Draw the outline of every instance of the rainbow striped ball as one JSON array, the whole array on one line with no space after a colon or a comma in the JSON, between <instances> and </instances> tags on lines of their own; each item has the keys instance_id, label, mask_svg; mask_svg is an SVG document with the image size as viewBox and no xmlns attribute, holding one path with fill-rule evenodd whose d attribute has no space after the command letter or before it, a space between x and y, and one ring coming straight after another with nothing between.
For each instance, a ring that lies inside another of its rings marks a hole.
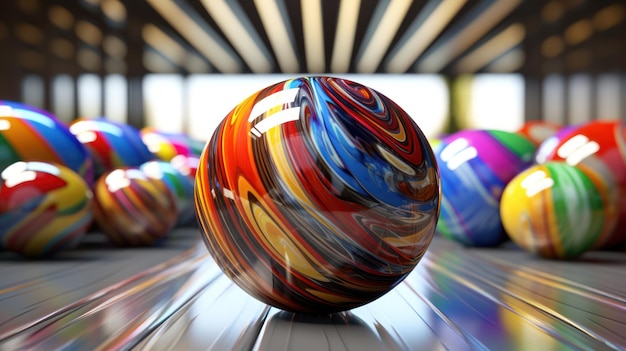
<instances>
[{"instance_id":1,"label":"rainbow striped ball","mask_svg":"<svg viewBox=\"0 0 626 351\"><path fill-rule=\"evenodd\" d=\"M147 162L140 166L140 169L148 176L162 181L166 184L176 200L178 217L177 226L189 226L196 223L194 204L194 181L189 177L184 175L168 162L155 160Z\"/></svg>"},{"instance_id":2,"label":"rainbow striped ball","mask_svg":"<svg viewBox=\"0 0 626 351\"><path fill-rule=\"evenodd\" d=\"M93 164L88 151L69 130L68 127L51 114L43 110L23 104L7 101L0 101L0 171L18 161L32 161L49 162L66 166L79 174L89 185L93 184L94 178L94 171Z\"/></svg>"},{"instance_id":3,"label":"rainbow striped ball","mask_svg":"<svg viewBox=\"0 0 626 351\"><path fill-rule=\"evenodd\" d=\"M217 128L201 157L196 178L195 195L196 209L206 245L219 266L234 282L257 299L285 310L307 313L324 313L345 310L367 303L386 293L406 277L422 258L433 236L439 212L440 187L435 157L423 133L405 111L387 97L365 86L343 79L319 76L287 80L260 90L243 101L229 113Z\"/></svg>"},{"instance_id":4,"label":"rainbow striped ball","mask_svg":"<svg viewBox=\"0 0 626 351\"><path fill-rule=\"evenodd\" d=\"M163 180L148 176L140 169L136 167L128 167L115 169L104 174L97 180L94 188L95 202L95 218L98 225L105 233L113 244L117 246L151 246L164 238L177 222L177 213L176 200Z\"/></svg>"},{"instance_id":5,"label":"rainbow striped ball","mask_svg":"<svg viewBox=\"0 0 626 351\"><path fill-rule=\"evenodd\" d=\"M501 215L503 224L510 238L523 249L543 257L560 259L576 257L603 243L611 233L616 222L616 208L615 197L611 196L613 189L598 175L590 169L577 167L561 162L549 162L544 164L532 166L514 178L506 187L501 199Z\"/></svg>"},{"instance_id":6,"label":"rainbow striped ball","mask_svg":"<svg viewBox=\"0 0 626 351\"><path fill-rule=\"evenodd\" d=\"M69 168L61 165L43 162L25 162L19 161L4 169L0 176L0 236L4 249L32 257L48 256L63 250L72 249L78 245L93 219L93 197L88 185L81 176Z\"/></svg>"},{"instance_id":7,"label":"rainbow striped ball","mask_svg":"<svg viewBox=\"0 0 626 351\"><path fill-rule=\"evenodd\" d=\"M503 190L510 180L531 164L535 147L528 139L516 133L494 130L464 130L444 138L436 153L439 165L442 187L442 197L441 214L436 231L443 236L467 246L489 247L498 245L507 239L500 218L500 201Z\"/></svg>"},{"instance_id":8,"label":"rainbow striped ball","mask_svg":"<svg viewBox=\"0 0 626 351\"><path fill-rule=\"evenodd\" d=\"M139 130L129 125L101 118L94 119L79 119L75 121L70 125L69 129L76 137L89 151L94 162L96 177L98 177L117 168L126 167L138 167L142 164L156 158L142 141Z\"/></svg>"}]
</instances>

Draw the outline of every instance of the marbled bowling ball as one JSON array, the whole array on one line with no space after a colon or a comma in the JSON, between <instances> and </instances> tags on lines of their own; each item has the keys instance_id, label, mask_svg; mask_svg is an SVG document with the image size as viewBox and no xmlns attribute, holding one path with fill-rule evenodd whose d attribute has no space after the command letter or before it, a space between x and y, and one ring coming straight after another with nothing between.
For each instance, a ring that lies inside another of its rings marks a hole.
<instances>
[{"instance_id":1,"label":"marbled bowling ball","mask_svg":"<svg viewBox=\"0 0 626 351\"><path fill-rule=\"evenodd\" d=\"M173 167L171 163L164 161L160 161L154 160L145 163L139 167L147 176L163 181L168 187L174 196L177 206L178 217L177 226L189 226L195 224L196 220L194 206L194 181L189 177L184 175Z\"/></svg>"},{"instance_id":2,"label":"marbled bowling ball","mask_svg":"<svg viewBox=\"0 0 626 351\"><path fill-rule=\"evenodd\" d=\"M140 130L141 139L151 152L157 156L160 160L167 161L171 161L176 155L193 156L199 157L204 147L205 143L194 139L182 133L167 132L158 130L153 127L145 127Z\"/></svg>"},{"instance_id":3,"label":"marbled bowling ball","mask_svg":"<svg viewBox=\"0 0 626 351\"><path fill-rule=\"evenodd\" d=\"M195 194L196 209L206 245L219 266L241 288L261 301L285 310L306 313L326 313L345 310L365 304L388 292L410 273L425 253L434 233L439 211L440 185L435 157L423 133L405 111L387 97L365 86L343 79L318 76L287 80L260 90L243 101L230 112L217 128L201 157L196 179Z\"/></svg>"},{"instance_id":4,"label":"marbled bowling ball","mask_svg":"<svg viewBox=\"0 0 626 351\"><path fill-rule=\"evenodd\" d=\"M537 153L537 162L541 163L553 161L565 162L571 165L583 165L594 170L608 183L615 187L617 193L618 222L612 235L605 243L605 247L610 248L626 245L626 125L620 121L603 121L599 120L568 128L563 132L559 132L559 137L552 140L546 140L550 145L540 147L541 153Z\"/></svg>"},{"instance_id":5,"label":"marbled bowling ball","mask_svg":"<svg viewBox=\"0 0 626 351\"><path fill-rule=\"evenodd\" d=\"M136 167L129 167L115 169L104 174L97 180L94 188L95 204L95 218L99 226L114 245L122 247L131 246L151 246L164 238L177 222L177 212L176 201L165 182L162 180L147 176L143 171Z\"/></svg>"},{"instance_id":6,"label":"marbled bowling ball","mask_svg":"<svg viewBox=\"0 0 626 351\"><path fill-rule=\"evenodd\" d=\"M28 105L7 101L0 101L0 171L18 161L32 161L49 162L66 166L79 174L89 185L93 184L94 178L94 171L93 164L88 151L69 130L67 126L48 112Z\"/></svg>"},{"instance_id":7,"label":"marbled bowling ball","mask_svg":"<svg viewBox=\"0 0 626 351\"><path fill-rule=\"evenodd\" d=\"M537 120L533 121L529 121L525 122L522 126L517 132L527 138L537 146L544 142L548 138L556 134L562 127L560 124L553 122L541 120Z\"/></svg>"},{"instance_id":8,"label":"marbled bowling ball","mask_svg":"<svg viewBox=\"0 0 626 351\"><path fill-rule=\"evenodd\" d=\"M86 119L82 118L75 121L69 127L70 130L82 144L86 146L89 151L94 162L96 177L98 177L105 173L121 167L137 167L146 162L157 158L149 151L146 145L142 141L139 130L129 125L105 119L106 118Z\"/></svg>"},{"instance_id":9,"label":"marbled bowling ball","mask_svg":"<svg viewBox=\"0 0 626 351\"><path fill-rule=\"evenodd\" d=\"M550 162L532 166L515 177L505 188L501 201L501 216L503 224L510 238L523 249L543 257L560 259L576 257L603 243L613 230L616 220L615 198L612 190L604 180L592 170L585 167L577 167L561 162Z\"/></svg>"},{"instance_id":10,"label":"marbled bowling ball","mask_svg":"<svg viewBox=\"0 0 626 351\"><path fill-rule=\"evenodd\" d=\"M464 130L444 138L436 153L439 166L442 186L441 215L436 229L441 235L467 246L489 247L498 245L507 239L500 218L500 201L503 190L509 181L532 163L535 146L526 138L515 133L496 130Z\"/></svg>"},{"instance_id":11,"label":"marbled bowling ball","mask_svg":"<svg viewBox=\"0 0 626 351\"><path fill-rule=\"evenodd\" d=\"M25 162L19 161L4 169L0 175L0 238L5 249L32 257L41 257L51 255L62 250L72 249L78 245L91 222L93 217L93 197L88 185L79 174L65 166L42 162Z\"/></svg>"}]
</instances>

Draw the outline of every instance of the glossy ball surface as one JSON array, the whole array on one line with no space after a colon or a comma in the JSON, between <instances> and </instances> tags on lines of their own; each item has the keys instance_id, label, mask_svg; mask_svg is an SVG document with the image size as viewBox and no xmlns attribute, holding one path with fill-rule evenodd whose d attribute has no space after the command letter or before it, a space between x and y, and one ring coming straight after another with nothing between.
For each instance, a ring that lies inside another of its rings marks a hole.
<instances>
[{"instance_id":1,"label":"glossy ball surface","mask_svg":"<svg viewBox=\"0 0 626 351\"><path fill-rule=\"evenodd\" d=\"M531 164L535 147L528 139L515 133L495 130L465 130L453 134L443 139L436 154L439 165L442 187L441 215L436 229L444 236L467 246L475 246L486 247L499 245L507 238L500 218L500 201L504 188L511 179Z\"/></svg>"},{"instance_id":2,"label":"glossy ball surface","mask_svg":"<svg viewBox=\"0 0 626 351\"><path fill-rule=\"evenodd\" d=\"M69 130L67 126L51 114L43 110L23 104L7 101L0 101L0 171L18 161L32 161L49 162L66 166L79 174L89 185L93 184L94 178L94 172L93 163L88 151Z\"/></svg>"},{"instance_id":3,"label":"glossy ball surface","mask_svg":"<svg viewBox=\"0 0 626 351\"><path fill-rule=\"evenodd\" d=\"M422 258L433 236L439 212L439 178L434 155L420 128L399 106L386 97L367 87L347 80L320 76L292 79L262 89L240 103L221 122L201 156L195 187L196 209L206 245L219 266L236 284L261 301L285 310L307 313L326 313L345 310L373 301L393 288L409 274Z\"/></svg>"},{"instance_id":4,"label":"glossy ball surface","mask_svg":"<svg viewBox=\"0 0 626 351\"><path fill-rule=\"evenodd\" d=\"M561 162L550 162L532 166L515 177L505 188L501 201L501 216L503 224L510 238L523 249L543 257L560 259L576 257L601 244L613 230L616 219L615 199L611 195L611 189L601 177L591 170L577 167Z\"/></svg>"},{"instance_id":5,"label":"glossy ball surface","mask_svg":"<svg viewBox=\"0 0 626 351\"><path fill-rule=\"evenodd\" d=\"M173 167L171 163L163 161L150 161L140 166L140 169L148 176L162 181L166 184L173 195L176 201L178 217L177 226L188 226L196 223L194 204L194 181L189 177L184 175Z\"/></svg>"},{"instance_id":6,"label":"glossy ball surface","mask_svg":"<svg viewBox=\"0 0 626 351\"><path fill-rule=\"evenodd\" d=\"M48 256L60 251L71 249L77 246L91 223L93 216L93 196L87 184L80 175L65 166L41 162L20 162L13 163L2 172L0 178L0 236L4 249L32 257Z\"/></svg>"},{"instance_id":7,"label":"glossy ball surface","mask_svg":"<svg viewBox=\"0 0 626 351\"><path fill-rule=\"evenodd\" d=\"M139 130L129 125L101 118L94 119L79 119L75 121L70 125L69 129L76 137L89 151L94 162L96 177L98 177L105 173L121 167L137 167L146 162L157 158L151 153L143 142L140 135Z\"/></svg>"},{"instance_id":8,"label":"glossy ball surface","mask_svg":"<svg viewBox=\"0 0 626 351\"><path fill-rule=\"evenodd\" d=\"M558 138L546 140L547 146L541 146L536 158L538 163L543 163L553 161L565 162L571 165L582 165L595 171L608 183L612 185L619 196L617 205L618 213L618 222L610 238L606 241L605 246L613 247L626 245L626 125L620 121L602 121L598 120L580 125L570 127L559 133Z\"/></svg>"},{"instance_id":9,"label":"glossy ball surface","mask_svg":"<svg viewBox=\"0 0 626 351\"><path fill-rule=\"evenodd\" d=\"M166 236L177 222L177 214L176 201L165 182L148 176L141 169L134 167L116 169L106 173L97 180L94 189L95 205L95 218L99 226L105 233L113 244L117 246L150 246Z\"/></svg>"},{"instance_id":10,"label":"glossy ball surface","mask_svg":"<svg viewBox=\"0 0 626 351\"><path fill-rule=\"evenodd\" d=\"M151 127L146 127L140 130L140 133L142 140L149 150L161 160L166 161L171 161L175 156L179 155L199 157L204 147L205 143L195 140L188 136L182 133L164 132Z\"/></svg>"}]
</instances>

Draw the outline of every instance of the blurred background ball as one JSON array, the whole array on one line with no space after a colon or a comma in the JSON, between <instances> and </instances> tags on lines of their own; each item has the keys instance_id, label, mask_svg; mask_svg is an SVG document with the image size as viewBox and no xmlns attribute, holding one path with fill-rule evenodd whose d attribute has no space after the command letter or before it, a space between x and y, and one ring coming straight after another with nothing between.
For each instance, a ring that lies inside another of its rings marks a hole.
<instances>
[{"instance_id":1,"label":"blurred background ball","mask_svg":"<svg viewBox=\"0 0 626 351\"><path fill-rule=\"evenodd\" d=\"M439 180L435 157L422 131L398 105L383 95L367 87L344 79L325 77L309 77L288 80L260 90L236 106L219 125L202 155L196 178L195 195L196 209L206 245L221 269L241 288L261 301L285 310L307 313L327 313L349 309L370 302L392 289L410 273L425 253L434 233L439 211Z\"/></svg>"},{"instance_id":2,"label":"blurred background ball","mask_svg":"<svg viewBox=\"0 0 626 351\"><path fill-rule=\"evenodd\" d=\"M147 176L141 169L133 167L115 169L106 173L97 180L94 188L95 204L95 218L99 226L105 233L113 244L117 246L151 246L164 238L177 222L177 215L176 200L163 180Z\"/></svg>"},{"instance_id":3,"label":"blurred background ball","mask_svg":"<svg viewBox=\"0 0 626 351\"><path fill-rule=\"evenodd\" d=\"M18 161L31 161L50 162L68 167L79 174L90 186L94 183L94 168L89 152L70 131L68 127L51 114L43 110L31 106L9 101L0 101L0 171Z\"/></svg>"},{"instance_id":4,"label":"blurred background ball","mask_svg":"<svg viewBox=\"0 0 626 351\"><path fill-rule=\"evenodd\" d=\"M467 246L477 246L486 247L499 245L507 238L500 218L500 201L504 188L510 180L532 163L535 146L526 138L515 133L495 130L465 130L453 134L443 139L436 153L440 171L442 190L441 214L437 229L443 236Z\"/></svg>"},{"instance_id":5,"label":"blurred background ball","mask_svg":"<svg viewBox=\"0 0 626 351\"><path fill-rule=\"evenodd\" d=\"M613 230L616 220L615 197L611 195L613 191L604 180L591 170L585 170L562 162L550 162L532 166L515 177L506 187L501 200L501 212L503 224L510 238L523 249L543 257L562 259L576 257L602 244Z\"/></svg>"},{"instance_id":6,"label":"blurred background ball","mask_svg":"<svg viewBox=\"0 0 626 351\"><path fill-rule=\"evenodd\" d=\"M93 197L88 185L81 176L69 168L61 165L41 162L23 162L19 161L4 169L0 175L0 237L5 249L32 257L42 257L51 255L60 251L75 248L79 243L93 219Z\"/></svg>"},{"instance_id":7,"label":"blurred background ball","mask_svg":"<svg viewBox=\"0 0 626 351\"><path fill-rule=\"evenodd\" d=\"M139 167L147 176L162 181L166 184L176 200L178 216L177 226L190 226L196 224L196 218L194 206L194 183L190 177L184 175L176 169L168 162L154 160L145 163Z\"/></svg>"},{"instance_id":8,"label":"blurred background ball","mask_svg":"<svg viewBox=\"0 0 626 351\"><path fill-rule=\"evenodd\" d=\"M558 137L546 140L544 145L540 146L536 158L538 164L553 161L564 162L571 165L581 165L591 169L602 177L604 181L614 186L614 190L617 194L618 221L613 232L603 246L609 248L623 247L626 243L626 125L621 120L607 121L598 120L570 127L558 133Z\"/></svg>"},{"instance_id":9,"label":"blurred background ball","mask_svg":"<svg viewBox=\"0 0 626 351\"><path fill-rule=\"evenodd\" d=\"M176 155L193 156L199 157L204 147L205 143L194 139L182 133L167 132L158 130L153 127L145 127L140 130L140 133L142 140L149 150L161 160L166 161L171 161Z\"/></svg>"},{"instance_id":10,"label":"blurred background ball","mask_svg":"<svg viewBox=\"0 0 626 351\"><path fill-rule=\"evenodd\" d=\"M71 123L69 129L84 146L89 150L94 162L96 177L98 177L105 173L121 167L137 167L146 162L157 158L149 151L146 145L142 141L139 130L129 125L101 118L95 119L79 119Z\"/></svg>"}]
</instances>

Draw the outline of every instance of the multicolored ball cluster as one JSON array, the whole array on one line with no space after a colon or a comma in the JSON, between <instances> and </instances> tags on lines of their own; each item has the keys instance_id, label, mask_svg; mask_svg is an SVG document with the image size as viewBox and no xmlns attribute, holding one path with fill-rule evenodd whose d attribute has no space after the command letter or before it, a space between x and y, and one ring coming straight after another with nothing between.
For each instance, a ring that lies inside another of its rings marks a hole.
<instances>
[{"instance_id":1,"label":"multicolored ball cluster","mask_svg":"<svg viewBox=\"0 0 626 351\"><path fill-rule=\"evenodd\" d=\"M622 121L596 121L559 128L549 122L528 122L525 127L516 132L517 137L499 146L493 140L503 141L507 132L495 132L501 136L493 139L494 131L480 130L457 132L443 139L436 153L440 167L442 187L442 205L441 216L437 229L440 234L468 246L496 246L509 238L523 249L546 258L559 259L571 259L582 255L589 250L621 248L626 244L626 132L626 127ZM532 140L532 128L542 128L541 137ZM535 145L536 149L529 162L528 157ZM520 164L512 160L524 160ZM491 146L485 147L489 139Z\"/></svg>"},{"instance_id":2,"label":"multicolored ball cluster","mask_svg":"<svg viewBox=\"0 0 626 351\"><path fill-rule=\"evenodd\" d=\"M131 126L101 118L76 120L68 126L46 111L17 102L0 101L0 172L10 178L2 183L0 204L0 249L7 249L30 257L49 256L59 251L73 248L80 244L83 234L90 229L104 231L114 244L120 246L152 245L163 239L174 225L187 226L196 224L193 206L193 178L182 173L176 167L182 165L158 160L141 138L140 131ZM172 159L182 156L198 158L204 144L181 134L160 132L146 128L151 132L177 141L178 149L173 150ZM184 171L190 174L194 161L185 162ZM112 187L111 179L123 180ZM119 192L111 191L116 185ZM128 176L117 176L120 172Z\"/></svg>"},{"instance_id":3,"label":"multicolored ball cluster","mask_svg":"<svg viewBox=\"0 0 626 351\"><path fill-rule=\"evenodd\" d=\"M31 257L44 257L52 255L60 251L75 248L80 242L92 221L93 194L84 179L70 168L57 164L33 161L29 162L18 161L3 170L0 175L0 240L4 249Z\"/></svg>"},{"instance_id":4,"label":"multicolored ball cluster","mask_svg":"<svg viewBox=\"0 0 626 351\"><path fill-rule=\"evenodd\" d=\"M367 303L386 293L406 277L422 258L434 234L439 211L440 187L436 160L428 142L415 122L394 102L372 89L348 80L321 76L292 79L262 89L237 105L222 121L203 153L196 178L195 195L196 209L206 245L216 262L233 281L251 295L262 301L285 310L310 313L324 313L345 310Z\"/></svg>"}]
</instances>

